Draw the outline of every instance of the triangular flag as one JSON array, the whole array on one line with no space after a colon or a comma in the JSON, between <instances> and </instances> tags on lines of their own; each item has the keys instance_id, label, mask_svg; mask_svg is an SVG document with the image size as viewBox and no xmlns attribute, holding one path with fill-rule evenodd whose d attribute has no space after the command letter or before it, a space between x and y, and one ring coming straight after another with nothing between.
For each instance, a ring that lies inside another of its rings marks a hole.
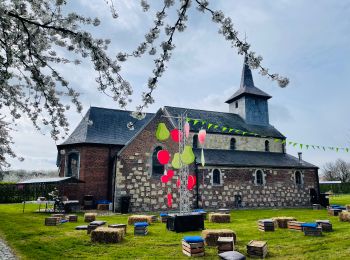
<instances>
[{"instance_id":1,"label":"triangular flag","mask_svg":"<svg viewBox=\"0 0 350 260\"><path fill-rule=\"evenodd\" d=\"M220 126L218 125L216 125L215 124L214 129L216 129Z\"/></svg>"},{"instance_id":2,"label":"triangular flag","mask_svg":"<svg viewBox=\"0 0 350 260\"><path fill-rule=\"evenodd\" d=\"M227 130L227 127L222 127L222 130L223 132Z\"/></svg>"},{"instance_id":3,"label":"triangular flag","mask_svg":"<svg viewBox=\"0 0 350 260\"><path fill-rule=\"evenodd\" d=\"M285 144L286 142L285 138L283 141L282 139L282 144Z\"/></svg>"},{"instance_id":4,"label":"triangular flag","mask_svg":"<svg viewBox=\"0 0 350 260\"><path fill-rule=\"evenodd\" d=\"M304 144L300 144L300 148L302 149L303 145Z\"/></svg>"},{"instance_id":5,"label":"triangular flag","mask_svg":"<svg viewBox=\"0 0 350 260\"><path fill-rule=\"evenodd\" d=\"M324 151L326 151L325 147L324 146L322 147Z\"/></svg>"},{"instance_id":6,"label":"triangular flag","mask_svg":"<svg viewBox=\"0 0 350 260\"><path fill-rule=\"evenodd\" d=\"M186 121L189 122L193 119L190 118L186 118Z\"/></svg>"},{"instance_id":7,"label":"triangular flag","mask_svg":"<svg viewBox=\"0 0 350 260\"><path fill-rule=\"evenodd\" d=\"M274 139L274 143L275 141L276 143L281 141L279 140L281 139Z\"/></svg>"},{"instance_id":8,"label":"triangular flag","mask_svg":"<svg viewBox=\"0 0 350 260\"><path fill-rule=\"evenodd\" d=\"M234 131L236 132L237 133L241 132L242 131L238 129Z\"/></svg>"},{"instance_id":9,"label":"triangular flag","mask_svg":"<svg viewBox=\"0 0 350 260\"><path fill-rule=\"evenodd\" d=\"M193 125L196 125L199 121L200 120L194 120Z\"/></svg>"},{"instance_id":10,"label":"triangular flag","mask_svg":"<svg viewBox=\"0 0 350 260\"><path fill-rule=\"evenodd\" d=\"M312 145L312 148L315 149L315 147L316 146Z\"/></svg>"},{"instance_id":11,"label":"triangular flag","mask_svg":"<svg viewBox=\"0 0 350 260\"><path fill-rule=\"evenodd\" d=\"M293 147L294 147L299 143L294 142L296 143L293 143Z\"/></svg>"},{"instance_id":12,"label":"triangular flag","mask_svg":"<svg viewBox=\"0 0 350 260\"><path fill-rule=\"evenodd\" d=\"M206 121L203 120L202 123L202 125L206 124Z\"/></svg>"},{"instance_id":13,"label":"triangular flag","mask_svg":"<svg viewBox=\"0 0 350 260\"><path fill-rule=\"evenodd\" d=\"M231 128L229 129L229 133L230 133L235 129Z\"/></svg>"},{"instance_id":14,"label":"triangular flag","mask_svg":"<svg viewBox=\"0 0 350 260\"><path fill-rule=\"evenodd\" d=\"M306 147L307 150L309 147L309 145L305 145Z\"/></svg>"},{"instance_id":15,"label":"triangular flag","mask_svg":"<svg viewBox=\"0 0 350 260\"><path fill-rule=\"evenodd\" d=\"M337 153L339 149L339 148L337 146L336 151Z\"/></svg>"},{"instance_id":16,"label":"triangular flag","mask_svg":"<svg viewBox=\"0 0 350 260\"><path fill-rule=\"evenodd\" d=\"M243 132L242 135L244 135L248 132Z\"/></svg>"},{"instance_id":17,"label":"triangular flag","mask_svg":"<svg viewBox=\"0 0 350 260\"><path fill-rule=\"evenodd\" d=\"M208 125L208 129L210 129L213 124L209 123Z\"/></svg>"},{"instance_id":18,"label":"triangular flag","mask_svg":"<svg viewBox=\"0 0 350 260\"><path fill-rule=\"evenodd\" d=\"M349 152L349 148L345 148L346 152Z\"/></svg>"},{"instance_id":19,"label":"triangular flag","mask_svg":"<svg viewBox=\"0 0 350 260\"><path fill-rule=\"evenodd\" d=\"M204 168L205 165L205 161L204 152L202 148L201 153L201 163Z\"/></svg>"},{"instance_id":20,"label":"triangular flag","mask_svg":"<svg viewBox=\"0 0 350 260\"><path fill-rule=\"evenodd\" d=\"M289 145L290 145L294 142L291 141L289 141Z\"/></svg>"}]
</instances>

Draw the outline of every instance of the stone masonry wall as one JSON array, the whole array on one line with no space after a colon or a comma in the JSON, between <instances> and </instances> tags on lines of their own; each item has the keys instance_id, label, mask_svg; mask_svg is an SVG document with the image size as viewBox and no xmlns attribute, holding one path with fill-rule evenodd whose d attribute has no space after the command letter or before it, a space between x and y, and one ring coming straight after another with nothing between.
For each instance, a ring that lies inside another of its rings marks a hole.
<instances>
[{"instance_id":1,"label":"stone masonry wall","mask_svg":"<svg viewBox=\"0 0 350 260\"><path fill-rule=\"evenodd\" d=\"M156 139L155 134L156 129L159 122L164 122L170 131L174 128L166 118L162 117L162 112L158 112L156 116L132 142L121 151L117 161L116 170L115 193L115 209L119 210L119 198L124 195L131 196L131 211L167 210L167 194L172 192L173 198L173 207L176 208L179 206L178 199L178 190L176 186L177 174L175 170L175 175L170 182L165 184L160 181L161 175L152 175L152 165L151 160L153 151L155 147L160 146L169 151L172 157L178 150L178 144L174 142L170 139L164 142L160 142Z\"/></svg>"},{"instance_id":2,"label":"stone masonry wall","mask_svg":"<svg viewBox=\"0 0 350 260\"><path fill-rule=\"evenodd\" d=\"M205 143L204 148L207 149L221 149L230 150L230 142L231 138L236 138L236 150L249 151L265 151L265 141L268 140L269 142L270 152L283 152L282 145L281 143L274 142L274 138L269 138L251 137L234 135L220 134L207 134ZM190 132L190 140L193 140L193 135L197 133Z\"/></svg>"},{"instance_id":3,"label":"stone masonry wall","mask_svg":"<svg viewBox=\"0 0 350 260\"><path fill-rule=\"evenodd\" d=\"M294 172L300 169L262 169L265 175L265 185L259 186L254 184L254 174L257 169L245 168L219 168L221 175L222 185L216 186L212 184L212 172L214 168L206 168L200 169L201 177L201 181L199 189L201 192L201 204L203 208L208 208L233 207L235 198L234 195L242 195L243 207L289 207L310 206L310 188L318 189L316 174L316 170L300 170L303 176L303 185L299 186L295 184L294 176Z\"/></svg>"}]
</instances>

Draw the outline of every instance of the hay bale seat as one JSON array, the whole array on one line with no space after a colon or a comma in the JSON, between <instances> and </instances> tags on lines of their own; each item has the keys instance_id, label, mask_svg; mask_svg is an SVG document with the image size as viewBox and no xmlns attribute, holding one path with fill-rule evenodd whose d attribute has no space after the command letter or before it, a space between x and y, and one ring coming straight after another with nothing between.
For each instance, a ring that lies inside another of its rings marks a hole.
<instances>
[{"instance_id":1,"label":"hay bale seat","mask_svg":"<svg viewBox=\"0 0 350 260\"><path fill-rule=\"evenodd\" d=\"M146 223L151 224L152 220L152 216L144 215L133 215L128 217L128 225L133 225L138 222L148 222Z\"/></svg>"},{"instance_id":2,"label":"hay bale seat","mask_svg":"<svg viewBox=\"0 0 350 260\"><path fill-rule=\"evenodd\" d=\"M234 239L234 244L236 241L236 236L235 232L229 229L208 229L202 231L202 237L204 238L205 242L206 245L211 246L217 246L217 242L219 237L233 237Z\"/></svg>"},{"instance_id":3,"label":"hay bale seat","mask_svg":"<svg viewBox=\"0 0 350 260\"><path fill-rule=\"evenodd\" d=\"M350 212L350 204L349 204L345 206L347 211Z\"/></svg>"},{"instance_id":4,"label":"hay bale seat","mask_svg":"<svg viewBox=\"0 0 350 260\"><path fill-rule=\"evenodd\" d=\"M69 222L77 222L78 220L78 216L76 215L68 215L67 217Z\"/></svg>"},{"instance_id":5,"label":"hay bale seat","mask_svg":"<svg viewBox=\"0 0 350 260\"><path fill-rule=\"evenodd\" d=\"M350 222L350 212L344 211L343 211L339 213L339 220L343 222Z\"/></svg>"},{"instance_id":6,"label":"hay bale seat","mask_svg":"<svg viewBox=\"0 0 350 260\"><path fill-rule=\"evenodd\" d=\"M218 223L230 223L230 216L229 214L215 213L210 213L209 216L209 222Z\"/></svg>"},{"instance_id":7,"label":"hay bale seat","mask_svg":"<svg viewBox=\"0 0 350 260\"><path fill-rule=\"evenodd\" d=\"M280 217L275 217L271 219L275 222L275 226L278 226L280 228L288 228L288 222L291 221L296 221L297 219L293 217L287 217L284 216Z\"/></svg>"},{"instance_id":8,"label":"hay bale seat","mask_svg":"<svg viewBox=\"0 0 350 260\"><path fill-rule=\"evenodd\" d=\"M128 233L127 232L127 225L125 224L111 224L107 226L110 228L115 228L122 229L124 230L124 234Z\"/></svg>"},{"instance_id":9,"label":"hay bale seat","mask_svg":"<svg viewBox=\"0 0 350 260\"><path fill-rule=\"evenodd\" d=\"M110 243L117 243L122 241L124 237L124 231L121 229L112 228L104 227L99 227L97 228L91 232L91 242Z\"/></svg>"},{"instance_id":10,"label":"hay bale seat","mask_svg":"<svg viewBox=\"0 0 350 260\"><path fill-rule=\"evenodd\" d=\"M59 217L49 217L45 218L45 226L55 226L59 224L60 224L61 218Z\"/></svg>"},{"instance_id":11,"label":"hay bale seat","mask_svg":"<svg viewBox=\"0 0 350 260\"><path fill-rule=\"evenodd\" d=\"M50 216L60 218L60 220L63 219L65 219L65 215L63 214L53 214Z\"/></svg>"},{"instance_id":12,"label":"hay bale seat","mask_svg":"<svg viewBox=\"0 0 350 260\"><path fill-rule=\"evenodd\" d=\"M96 220L97 213L85 213L84 216L84 222L91 222Z\"/></svg>"}]
</instances>

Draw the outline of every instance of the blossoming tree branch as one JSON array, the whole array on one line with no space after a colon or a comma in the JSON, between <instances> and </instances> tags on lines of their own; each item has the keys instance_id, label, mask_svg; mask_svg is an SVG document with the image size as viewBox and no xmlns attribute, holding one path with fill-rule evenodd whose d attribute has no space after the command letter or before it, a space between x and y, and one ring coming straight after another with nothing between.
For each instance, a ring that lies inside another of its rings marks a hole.
<instances>
[{"instance_id":1,"label":"blossoming tree branch","mask_svg":"<svg viewBox=\"0 0 350 260\"><path fill-rule=\"evenodd\" d=\"M193 7L205 15L209 16L214 23L218 24L220 34L235 47L239 55L246 55L248 65L253 69L258 69L260 73L276 81L280 87L288 86L289 80L275 73L271 73L262 64L262 57L250 50L250 46L247 42L240 39L231 19L225 15L223 11L210 9L209 0L164 0L161 10L155 10L154 26L146 33L145 38L132 53L127 53L122 51L112 56L105 53L112 41L108 39L94 38L88 29L100 25L100 18L85 17L77 13L68 12L66 5L69 0L5 0L0 2L0 170L4 167L9 165L6 161L6 156L17 157L12 148L11 125L23 116L31 120L35 128L39 130L44 126L51 126L51 137L55 140L63 138L68 134L69 126L66 115L72 103L80 114L83 106L79 100L79 94L58 71L56 67L71 63L79 65L81 57L89 59L97 73L96 86L99 91L112 98L121 108L125 108L131 101L133 88L129 81L122 76L122 63L133 57L139 58L145 55L158 55L155 59L155 67L152 74L148 80L148 89L142 93L142 102L131 115L136 119L142 119L145 115L144 110L155 101L152 95L156 88L160 78L166 70L166 64L170 59L175 48L173 41L174 37L185 30L188 19L188 10ZM104 0L111 13L112 17L118 20L118 0ZM143 11L148 12L152 9L149 1L141 0L140 4ZM178 10L175 21L167 20L167 14L174 9ZM166 37L162 39L161 34L162 29ZM132 123L128 126L132 128Z\"/></svg>"}]
</instances>

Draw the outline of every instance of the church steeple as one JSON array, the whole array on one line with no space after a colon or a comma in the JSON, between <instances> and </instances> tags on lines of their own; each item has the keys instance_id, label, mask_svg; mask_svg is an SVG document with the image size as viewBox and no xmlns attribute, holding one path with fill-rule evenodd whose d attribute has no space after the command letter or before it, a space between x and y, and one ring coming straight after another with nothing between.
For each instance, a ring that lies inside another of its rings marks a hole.
<instances>
[{"instance_id":1,"label":"church steeple","mask_svg":"<svg viewBox=\"0 0 350 260\"><path fill-rule=\"evenodd\" d=\"M271 96L261 90L254 85L253 77L251 70L248 65L247 61L247 57L245 57L243 67L240 87L225 103L229 103L229 111L237 114L241 116L248 124L263 125L269 125L269 121L268 108L267 100L271 98Z\"/></svg>"}]
</instances>

